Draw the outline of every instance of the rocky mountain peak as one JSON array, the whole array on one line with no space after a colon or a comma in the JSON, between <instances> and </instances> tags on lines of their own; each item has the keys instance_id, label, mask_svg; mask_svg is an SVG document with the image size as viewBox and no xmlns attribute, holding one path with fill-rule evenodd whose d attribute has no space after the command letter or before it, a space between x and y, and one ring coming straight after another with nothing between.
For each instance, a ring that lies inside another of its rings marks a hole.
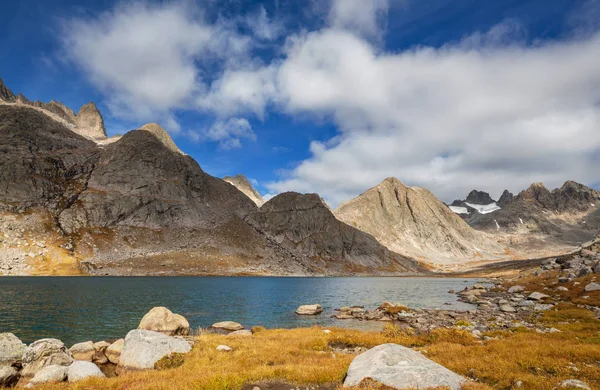
<instances>
[{"instance_id":1,"label":"rocky mountain peak","mask_svg":"<svg viewBox=\"0 0 600 390\"><path fill-rule=\"evenodd\" d=\"M247 196L259 207L263 205L265 201L258 191L256 191L250 182L245 176L239 174L235 176L227 176L222 179L231 184Z\"/></svg>"},{"instance_id":2,"label":"rocky mountain peak","mask_svg":"<svg viewBox=\"0 0 600 390\"><path fill-rule=\"evenodd\" d=\"M495 202L487 192L475 190L472 190L468 195L466 199L466 202L479 205L486 205L491 204Z\"/></svg>"},{"instance_id":3,"label":"rocky mountain peak","mask_svg":"<svg viewBox=\"0 0 600 390\"><path fill-rule=\"evenodd\" d=\"M425 259L432 262L441 264L464 260L481 255L483 250L487 255L501 251L500 246L483 234L475 231L430 192L425 189L416 187L408 188L397 179L389 178L355 198L340 205L334 212L337 218L346 223L372 235L389 249L406 256Z\"/></svg>"},{"instance_id":4,"label":"rocky mountain peak","mask_svg":"<svg viewBox=\"0 0 600 390\"><path fill-rule=\"evenodd\" d=\"M177 146L172 139L168 132L157 123L151 123L145 125L140 128L140 130L144 130L149 132L155 136L159 140L170 150L177 153L184 154Z\"/></svg>"},{"instance_id":5,"label":"rocky mountain peak","mask_svg":"<svg viewBox=\"0 0 600 390\"><path fill-rule=\"evenodd\" d=\"M1 78L0 79L0 100L2 100L8 102L13 102L17 99L16 98L13 92L7 87L6 87Z\"/></svg>"},{"instance_id":6,"label":"rocky mountain peak","mask_svg":"<svg viewBox=\"0 0 600 390\"><path fill-rule=\"evenodd\" d=\"M554 198L551 192L545 187L543 183L539 182L537 183L533 183L530 187L525 190L520 192L517 196L517 200L522 201L532 201L537 202L543 207L549 209L554 209Z\"/></svg>"},{"instance_id":7,"label":"rocky mountain peak","mask_svg":"<svg viewBox=\"0 0 600 390\"><path fill-rule=\"evenodd\" d=\"M507 190L505 189L497 203L500 207L503 207L513 202L515 198L513 194Z\"/></svg>"},{"instance_id":8,"label":"rocky mountain peak","mask_svg":"<svg viewBox=\"0 0 600 390\"><path fill-rule=\"evenodd\" d=\"M89 137L95 140L102 140L107 138L107 136L102 116L96 105L92 102L91 102L82 106L76 116L75 121L80 133Z\"/></svg>"}]
</instances>

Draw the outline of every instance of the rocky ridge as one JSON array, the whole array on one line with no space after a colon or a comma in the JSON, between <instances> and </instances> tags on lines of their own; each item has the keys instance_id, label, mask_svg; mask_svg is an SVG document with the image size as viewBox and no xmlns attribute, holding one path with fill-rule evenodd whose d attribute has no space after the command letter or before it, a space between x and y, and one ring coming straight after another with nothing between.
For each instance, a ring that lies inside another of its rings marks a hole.
<instances>
[{"instance_id":1,"label":"rocky ridge","mask_svg":"<svg viewBox=\"0 0 600 390\"><path fill-rule=\"evenodd\" d=\"M484 257L494 258L502 255L503 248L485 234L474 230L429 191L418 187L408 188L396 178L388 178L379 185L368 190L356 198L341 204L334 212L338 219L372 235L380 242L391 250L406 256L422 259L435 263L444 264Z\"/></svg>"},{"instance_id":2,"label":"rocky ridge","mask_svg":"<svg viewBox=\"0 0 600 390\"><path fill-rule=\"evenodd\" d=\"M239 174L235 176L229 176L223 177L223 180L231 184L247 196L260 208L265 202L262 196L256 190L245 176Z\"/></svg>"}]
</instances>

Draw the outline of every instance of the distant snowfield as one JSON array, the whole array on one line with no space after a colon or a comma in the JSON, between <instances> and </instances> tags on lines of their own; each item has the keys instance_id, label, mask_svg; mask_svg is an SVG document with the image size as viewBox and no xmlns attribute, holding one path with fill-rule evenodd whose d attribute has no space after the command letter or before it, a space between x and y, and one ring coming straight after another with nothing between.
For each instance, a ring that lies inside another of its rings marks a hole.
<instances>
[{"instance_id":1,"label":"distant snowfield","mask_svg":"<svg viewBox=\"0 0 600 390\"><path fill-rule=\"evenodd\" d=\"M479 213L484 214L492 213L493 212L502 209L495 202L487 205L481 205L473 204L466 202L465 203L465 204L477 210Z\"/></svg>"},{"instance_id":2,"label":"distant snowfield","mask_svg":"<svg viewBox=\"0 0 600 390\"><path fill-rule=\"evenodd\" d=\"M449 206L450 210L457 214L469 214L468 210L466 207L454 206Z\"/></svg>"}]
</instances>

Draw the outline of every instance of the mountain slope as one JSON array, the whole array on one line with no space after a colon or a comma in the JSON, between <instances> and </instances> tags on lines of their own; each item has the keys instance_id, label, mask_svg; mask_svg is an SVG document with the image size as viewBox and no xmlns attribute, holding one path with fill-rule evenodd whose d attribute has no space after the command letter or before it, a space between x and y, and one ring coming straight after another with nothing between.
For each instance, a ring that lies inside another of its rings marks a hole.
<instances>
[{"instance_id":1,"label":"mountain slope","mask_svg":"<svg viewBox=\"0 0 600 390\"><path fill-rule=\"evenodd\" d=\"M245 219L249 224L299 257L305 257L314 261L318 267L344 273L369 269L377 273L414 272L424 271L414 260L401 256L386 249L374 237L336 219L332 212L317 194L302 194L287 192L276 196L264 204L260 209L249 214Z\"/></svg>"},{"instance_id":2,"label":"mountain slope","mask_svg":"<svg viewBox=\"0 0 600 390\"><path fill-rule=\"evenodd\" d=\"M240 174L234 176L227 176L222 179L231 184L247 196L259 207L263 205L265 201L258 191L256 191L246 177Z\"/></svg>"},{"instance_id":3,"label":"mountain slope","mask_svg":"<svg viewBox=\"0 0 600 390\"><path fill-rule=\"evenodd\" d=\"M389 249L401 254L439 264L446 264L484 257L488 258L500 256L503 249L501 246L481 232L475 231L430 192L424 189L415 187L411 188L405 186L397 178L388 178L377 186L370 189L356 198L342 204L334 212L336 217L342 221L372 235Z\"/></svg>"}]
</instances>

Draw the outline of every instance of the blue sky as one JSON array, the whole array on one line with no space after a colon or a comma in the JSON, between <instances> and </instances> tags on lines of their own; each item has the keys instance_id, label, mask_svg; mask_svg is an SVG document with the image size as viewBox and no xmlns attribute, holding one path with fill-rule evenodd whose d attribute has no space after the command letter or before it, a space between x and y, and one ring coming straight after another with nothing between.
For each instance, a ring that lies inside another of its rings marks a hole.
<instances>
[{"instance_id":1,"label":"blue sky","mask_svg":"<svg viewBox=\"0 0 600 390\"><path fill-rule=\"evenodd\" d=\"M285 1L216 0L165 2L69 1L42 2L26 0L4 3L0 21L0 47L5 58L0 63L0 76L11 89L35 100L58 100L75 109L92 100L99 104L110 136L156 121L169 130L178 146L197 160L206 172L218 176L241 173L254 180L262 195L291 190L320 193L333 207L393 175L408 184L428 188L445 201L463 197L472 188L487 190L497 197L505 187L516 193L530 183L541 181L552 188L571 178L596 187L600 182L600 22L600 0L327 0Z\"/></svg>"}]
</instances>

